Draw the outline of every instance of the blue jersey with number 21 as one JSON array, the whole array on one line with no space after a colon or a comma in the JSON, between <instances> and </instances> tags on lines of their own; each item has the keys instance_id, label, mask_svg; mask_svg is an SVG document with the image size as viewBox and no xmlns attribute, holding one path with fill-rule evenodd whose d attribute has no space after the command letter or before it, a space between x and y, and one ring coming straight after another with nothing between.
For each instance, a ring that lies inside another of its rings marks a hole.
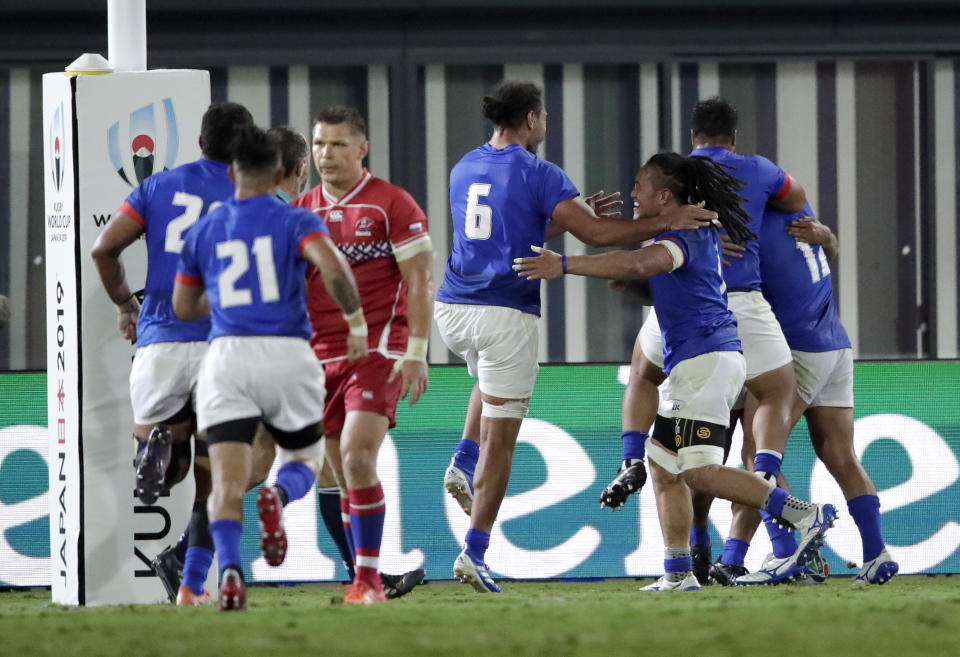
<instances>
[{"instance_id":1,"label":"blue jersey with number 21","mask_svg":"<svg viewBox=\"0 0 960 657\"><path fill-rule=\"evenodd\" d=\"M800 241L790 236L786 231L787 224L804 216L814 216L808 203L803 211L793 214L768 209L764 217L760 236L760 266L763 294L770 304L791 349L810 352L822 352L852 347L848 336L840 320L833 297L832 278L826 255L821 246Z\"/></svg>"},{"instance_id":2,"label":"blue jersey with number 21","mask_svg":"<svg viewBox=\"0 0 960 657\"><path fill-rule=\"evenodd\" d=\"M540 316L540 282L519 278L512 269L514 258L532 256L530 246L544 243L547 224L557 204L580 194L561 168L514 144L500 150L485 144L465 155L451 171L449 192L454 228L453 247L437 297L440 302L508 307Z\"/></svg>"},{"instance_id":3,"label":"blue jersey with number 21","mask_svg":"<svg viewBox=\"0 0 960 657\"><path fill-rule=\"evenodd\" d=\"M235 188L228 175L228 165L207 159L201 159L168 171L156 173L145 180L130 194L121 208L123 212L139 222L144 229L148 260L148 266L143 303L139 314L137 328L137 346L142 347L152 343L206 341L210 327L209 319L187 322L179 320L172 311L171 296L184 233L203 216L233 195Z\"/></svg>"},{"instance_id":4,"label":"blue jersey with number 21","mask_svg":"<svg viewBox=\"0 0 960 657\"><path fill-rule=\"evenodd\" d=\"M204 285L210 303L212 324L210 339L226 336L283 336L309 338L311 333L306 304L306 261L302 256L302 245L321 235L330 235L327 227L317 215L307 210L287 205L272 196L262 195L244 200L231 199L187 231L176 278L182 285Z\"/></svg>"}]
</instances>

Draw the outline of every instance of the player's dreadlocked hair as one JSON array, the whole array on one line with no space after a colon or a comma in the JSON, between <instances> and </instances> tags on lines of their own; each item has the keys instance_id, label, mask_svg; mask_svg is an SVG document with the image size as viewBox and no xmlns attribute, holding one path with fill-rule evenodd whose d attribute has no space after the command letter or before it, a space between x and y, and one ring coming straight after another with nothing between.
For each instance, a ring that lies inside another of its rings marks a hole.
<instances>
[{"instance_id":1,"label":"player's dreadlocked hair","mask_svg":"<svg viewBox=\"0 0 960 657\"><path fill-rule=\"evenodd\" d=\"M750 219L741 206L742 199L738 193L745 184L730 174L724 166L708 158L700 156L685 157L676 153L667 152L654 155L644 164L644 168L652 168L654 176L652 182L655 188L669 189L680 204L690 204L705 203L705 207L718 213L720 222L733 242L739 245L757 237L748 227Z\"/></svg>"}]
</instances>

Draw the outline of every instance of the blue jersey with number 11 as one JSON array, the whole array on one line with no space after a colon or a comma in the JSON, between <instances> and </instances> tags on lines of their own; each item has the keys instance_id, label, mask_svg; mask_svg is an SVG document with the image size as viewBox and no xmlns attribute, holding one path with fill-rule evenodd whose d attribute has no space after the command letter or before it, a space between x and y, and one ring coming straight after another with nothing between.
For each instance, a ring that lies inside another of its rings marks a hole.
<instances>
[{"instance_id":1,"label":"blue jersey with number 11","mask_svg":"<svg viewBox=\"0 0 960 657\"><path fill-rule=\"evenodd\" d=\"M760 266L763 294L770 304L791 349L810 352L822 352L852 347L848 336L840 320L833 297L832 278L826 255L821 246L800 241L790 236L786 231L787 224L804 216L814 216L808 203L802 212L791 214L768 209L764 217L760 237Z\"/></svg>"},{"instance_id":2,"label":"blue jersey with number 11","mask_svg":"<svg viewBox=\"0 0 960 657\"><path fill-rule=\"evenodd\" d=\"M230 199L187 232L176 279L184 285L204 285L209 300L212 324L210 339L226 336L280 336L310 338L311 332L306 303L306 260L301 256L303 245L321 235L330 235L327 227L317 215L307 210L287 205L272 196L262 195L243 200Z\"/></svg>"},{"instance_id":3,"label":"blue jersey with number 11","mask_svg":"<svg viewBox=\"0 0 960 657\"><path fill-rule=\"evenodd\" d=\"M540 315L540 282L519 278L512 268L514 258L534 255L529 247L544 243L547 224L557 204L580 193L560 168L514 144L501 150L485 144L464 156L450 173L450 200L454 229L453 247L437 297L438 302L502 306Z\"/></svg>"}]
</instances>

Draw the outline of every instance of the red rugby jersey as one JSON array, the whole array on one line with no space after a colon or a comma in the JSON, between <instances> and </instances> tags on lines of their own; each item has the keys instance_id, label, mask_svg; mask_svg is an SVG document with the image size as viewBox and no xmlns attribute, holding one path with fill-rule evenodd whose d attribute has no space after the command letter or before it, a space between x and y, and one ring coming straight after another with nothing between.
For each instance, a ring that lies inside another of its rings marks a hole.
<instances>
[{"instance_id":1,"label":"red rugby jersey","mask_svg":"<svg viewBox=\"0 0 960 657\"><path fill-rule=\"evenodd\" d=\"M322 183L298 199L294 204L317 212L325 221L330 231L330 236L352 266L369 331L368 348L389 356L399 357L405 352L408 334L406 311L406 290L394 254L402 256L404 249L428 237L426 216L411 196L401 188L374 176L364 169L363 175L356 185L339 199L334 198L323 190ZM326 290L318 271L311 267L307 276L308 309L313 332L310 342L319 359L323 362L345 358L348 328L339 307Z\"/></svg>"}]
</instances>

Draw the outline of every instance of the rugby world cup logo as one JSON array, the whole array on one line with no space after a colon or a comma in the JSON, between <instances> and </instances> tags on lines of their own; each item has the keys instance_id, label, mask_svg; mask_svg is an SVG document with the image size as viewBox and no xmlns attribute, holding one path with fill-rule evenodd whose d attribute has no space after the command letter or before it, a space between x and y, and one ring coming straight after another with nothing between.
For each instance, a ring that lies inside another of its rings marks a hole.
<instances>
[{"instance_id":1,"label":"rugby world cup logo","mask_svg":"<svg viewBox=\"0 0 960 657\"><path fill-rule=\"evenodd\" d=\"M63 184L65 161L64 163L65 147L65 111L63 102L62 101L54 112L49 129L49 137L48 141L49 145L50 169L55 188L58 192Z\"/></svg>"},{"instance_id":2,"label":"rugby world cup logo","mask_svg":"<svg viewBox=\"0 0 960 657\"><path fill-rule=\"evenodd\" d=\"M122 180L133 188L156 171L167 170L173 168L177 156L179 141L177 122L172 100L166 97L158 104L162 107L158 113L155 102L130 112L128 125L123 129L120 121L115 122L108 131L108 145L110 158L115 170ZM157 127L157 114L161 116L166 130ZM120 144L129 144L129 152L122 148Z\"/></svg>"}]
</instances>

